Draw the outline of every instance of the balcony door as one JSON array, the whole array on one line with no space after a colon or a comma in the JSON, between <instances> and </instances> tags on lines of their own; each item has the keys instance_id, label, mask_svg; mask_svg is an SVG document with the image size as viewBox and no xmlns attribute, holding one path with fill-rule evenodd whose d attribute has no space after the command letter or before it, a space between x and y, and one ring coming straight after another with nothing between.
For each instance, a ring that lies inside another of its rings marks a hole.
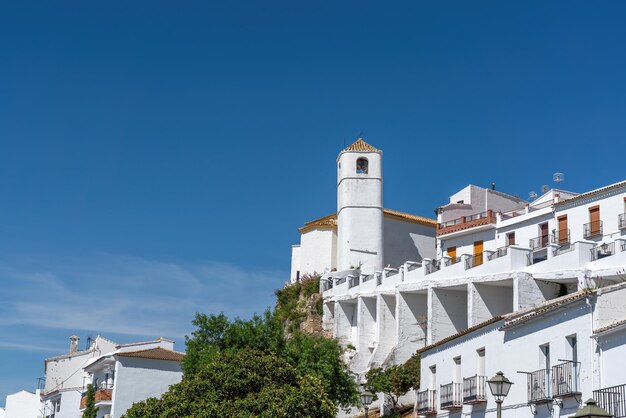
<instances>
[{"instance_id":1,"label":"balcony door","mask_svg":"<svg viewBox=\"0 0 626 418\"><path fill-rule=\"evenodd\" d=\"M559 244L566 243L569 241L568 232L568 224L567 215L563 215L563 216L558 217L558 242Z\"/></svg>"},{"instance_id":2,"label":"balcony door","mask_svg":"<svg viewBox=\"0 0 626 418\"><path fill-rule=\"evenodd\" d=\"M539 225L540 246L540 248L543 248L547 246L549 241L549 233L548 224L547 222Z\"/></svg>"},{"instance_id":3,"label":"balcony door","mask_svg":"<svg viewBox=\"0 0 626 418\"><path fill-rule=\"evenodd\" d=\"M593 235L600 233L600 206L596 206L594 207L589 208L590 230L590 234Z\"/></svg>"},{"instance_id":4,"label":"balcony door","mask_svg":"<svg viewBox=\"0 0 626 418\"><path fill-rule=\"evenodd\" d=\"M480 241L475 241L474 244L474 266L482 265L483 261L483 242L482 240Z\"/></svg>"},{"instance_id":5,"label":"balcony door","mask_svg":"<svg viewBox=\"0 0 626 418\"><path fill-rule=\"evenodd\" d=\"M456 247L449 247L447 250L447 254L453 264L456 263L457 259L456 251Z\"/></svg>"}]
</instances>

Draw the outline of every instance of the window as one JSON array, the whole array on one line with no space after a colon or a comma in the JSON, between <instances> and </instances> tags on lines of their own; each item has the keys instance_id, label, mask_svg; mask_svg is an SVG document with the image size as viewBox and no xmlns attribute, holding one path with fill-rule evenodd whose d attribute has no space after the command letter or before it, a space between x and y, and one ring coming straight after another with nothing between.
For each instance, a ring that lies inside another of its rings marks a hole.
<instances>
[{"instance_id":1,"label":"window","mask_svg":"<svg viewBox=\"0 0 626 418\"><path fill-rule=\"evenodd\" d=\"M566 337L567 341L567 346L569 353L568 352L571 361L576 362L577 362L577 338L575 334L570 336Z\"/></svg>"},{"instance_id":2,"label":"window","mask_svg":"<svg viewBox=\"0 0 626 418\"><path fill-rule=\"evenodd\" d=\"M430 386L432 390L436 389L437 382L436 373L436 366L432 366L428 369L430 369Z\"/></svg>"},{"instance_id":3,"label":"window","mask_svg":"<svg viewBox=\"0 0 626 418\"><path fill-rule=\"evenodd\" d=\"M548 370L550 369L550 348L549 344L545 344L545 345L540 346L540 350L542 359L541 359L545 369Z\"/></svg>"},{"instance_id":4,"label":"window","mask_svg":"<svg viewBox=\"0 0 626 418\"><path fill-rule=\"evenodd\" d=\"M454 363L454 375L453 373L455 383L460 383L462 382L461 373L461 357L459 356L460 357L456 357L453 359Z\"/></svg>"},{"instance_id":5,"label":"window","mask_svg":"<svg viewBox=\"0 0 626 418\"><path fill-rule=\"evenodd\" d=\"M485 376L485 350L486 349L482 348L477 350L478 359L477 364L477 375L480 376Z\"/></svg>"},{"instance_id":6,"label":"window","mask_svg":"<svg viewBox=\"0 0 626 418\"><path fill-rule=\"evenodd\" d=\"M464 204L464 200L460 200L455 203L459 204Z\"/></svg>"},{"instance_id":7,"label":"window","mask_svg":"<svg viewBox=\"0 0 626 418\"><path fill-rule=\"evenodd\" d=\"M368 174L368 160L365 158L358 158L356 164L356 170L357 174Z\"/></svg>"},{"instance_id":8,"label":"window","mask_svg":"<svg viewBox=\"0 0 626 418\"><path fill-rule=\"evenodd\" d=\"M515 244L515 232L511 232L506 234L506 246L516 245Z\"/></svg>"}]
</instances>

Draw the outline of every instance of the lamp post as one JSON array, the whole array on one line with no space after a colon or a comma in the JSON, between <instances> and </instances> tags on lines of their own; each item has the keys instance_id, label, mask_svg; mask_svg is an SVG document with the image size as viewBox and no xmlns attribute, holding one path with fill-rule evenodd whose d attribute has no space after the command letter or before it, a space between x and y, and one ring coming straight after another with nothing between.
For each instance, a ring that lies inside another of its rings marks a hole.
<instances>
[{"instance_id":1,"label":"lamp post","mask_svg":"<svg viewBox=\"0 0 626 418\"><path fill-rule=\"evenodd\" d=\"M489 380L487 382L489 386L491 393L495 397L497 406L497 418L501 418L502 410L502 404L503 400L508 394L511 387L513 383L507 379L500 370L496 375Z\"/></svg>"},{"instance_id":2,"label":"lamp post","mask_svg":"<svg viewBox=\"0 0 626 418\"><path fill-rule=\"evenodd\" d=\"M597 407L597 403L594 399L590 399L585 402L586 405L577 411L573 418L609 418L613 416L602 408L598 406Z\"/></svg>"},{"instance_id":3,"label":"lamp post","mask_svg":"<svg viewBox=\"0 0 626 418\"><path fill-rule=\"evenodd\" d=\"M360 399L365 411L365 418L368 418L368 413L369 407L372 402L373 398L373 394L366 390L360 394Z\"/></svg>"}]
</instances>

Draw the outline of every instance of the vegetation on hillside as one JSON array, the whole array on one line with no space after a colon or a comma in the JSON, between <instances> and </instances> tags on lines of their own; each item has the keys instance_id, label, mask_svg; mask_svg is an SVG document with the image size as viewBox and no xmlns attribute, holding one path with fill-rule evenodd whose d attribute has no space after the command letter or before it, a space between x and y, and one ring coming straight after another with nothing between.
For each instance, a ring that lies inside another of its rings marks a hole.
<instances>
[{"instance_id":1,"label":"vegetation on hillside","mask_svg":"<svg viewBox=\"0 0 626 418\"><path fill-rule=\"evenodd\" d=\"M301 325L312 316L317 316L321 326L322 306L322 299L319 293L320 279L320 275L314 274L302 276L299 281L295 282L275 291L277 299L275 313L279 321L285 324L286 330L289 333L295 332L301 329ZM307 305L312 302L311 309L307 309Z\"/></svg>"}]
</instances>

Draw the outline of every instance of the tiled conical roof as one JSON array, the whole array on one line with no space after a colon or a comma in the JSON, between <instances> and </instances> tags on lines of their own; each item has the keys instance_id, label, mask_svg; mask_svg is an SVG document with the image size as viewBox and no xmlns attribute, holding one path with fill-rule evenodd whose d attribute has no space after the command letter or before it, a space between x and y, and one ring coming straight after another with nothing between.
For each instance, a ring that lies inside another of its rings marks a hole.
<instances>
[{"instance_id":1,"label":"tiled conical roof","mask_svg":"<svg viewBox=\"0 0 626 418\"><path fill-rule=\"evenodd\" d=\"M367 143L361 138L360 138L351 145L343 150L342 152L375 152L381 154L382 154L382 151L374 147Z\"/></svg>"}]
</instances>

